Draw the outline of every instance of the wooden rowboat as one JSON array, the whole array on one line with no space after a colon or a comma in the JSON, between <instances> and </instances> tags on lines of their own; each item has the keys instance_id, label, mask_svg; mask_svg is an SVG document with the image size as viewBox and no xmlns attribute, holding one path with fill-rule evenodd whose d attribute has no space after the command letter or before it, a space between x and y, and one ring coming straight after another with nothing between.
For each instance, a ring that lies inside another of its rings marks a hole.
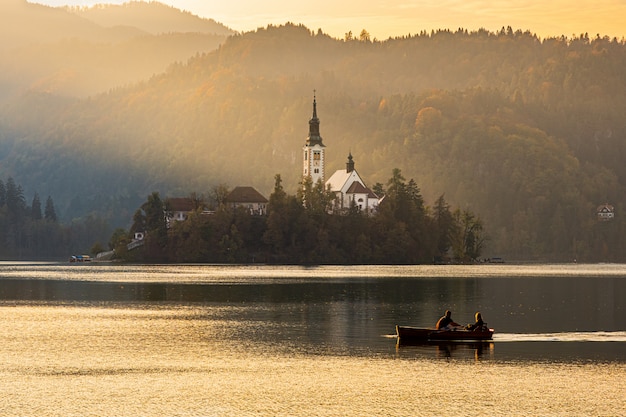
<instances>
[{"instance_id":1,"label":"wooden rowboat","mask_svg":"<svg viewBox=\"0 0 626 417\"><path fill-rule=\"evenodd\" d=\"M399 341L406 342L433 342L442 341L457 342L482 341L491 340L495 329L485 327L477 330L467 330L461 327L450 330L439 330L432 328L424 328L396 325L396 330Z\"/></svg>"}]
</instances>

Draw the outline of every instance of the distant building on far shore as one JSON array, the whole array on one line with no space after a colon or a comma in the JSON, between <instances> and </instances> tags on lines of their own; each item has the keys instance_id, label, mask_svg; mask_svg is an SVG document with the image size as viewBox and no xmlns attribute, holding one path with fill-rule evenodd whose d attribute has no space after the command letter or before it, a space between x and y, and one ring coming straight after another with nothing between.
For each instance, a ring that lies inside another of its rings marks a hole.
<instances>
[{"instance_id":1,"label":"distant building on far shore","mask_svg":"<svg viewBox=\"0 0 626 417\"><path fill-rule=\"evenodd\" d=\"M268 199L266 198L251 186L238 186L233 189L225 199L225 202L227 206L234 209L240 207L247 209L251 215L263 215L267 214L267 209Z\"/></svg>"},{"instance_id":2,"label":"distant building on far shore","mask_svg":"<svg viewBox=\"0 0 626 417\"><path fill-rule=\"evenodd\" d=\"M614 219L614 208L611 204L606 203L605 204L598 206L596 212L598 221L610 221Z\"/></svg>"}]
</instances>

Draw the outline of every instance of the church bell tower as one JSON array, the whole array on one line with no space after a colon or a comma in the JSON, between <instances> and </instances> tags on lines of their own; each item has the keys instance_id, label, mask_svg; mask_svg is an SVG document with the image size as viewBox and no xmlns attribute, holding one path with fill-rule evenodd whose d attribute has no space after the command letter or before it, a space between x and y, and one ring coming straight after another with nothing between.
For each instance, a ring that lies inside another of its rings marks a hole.
<instances>
[{"instance_id":1,"label":"church bell tower","mask_svg":"<svg viewBox=\"0 0 626 417\"><path fill-rule=\"evenodd\" d=\"M314 92L313 107L313 114L309 122L309 134L303 149L303 179L310 176L314 185L320 179L324 184L325 178L325 145L323 145L319 129L320 121L317 116L316 101L316 97Z\"/></svg>"}]
</instances>

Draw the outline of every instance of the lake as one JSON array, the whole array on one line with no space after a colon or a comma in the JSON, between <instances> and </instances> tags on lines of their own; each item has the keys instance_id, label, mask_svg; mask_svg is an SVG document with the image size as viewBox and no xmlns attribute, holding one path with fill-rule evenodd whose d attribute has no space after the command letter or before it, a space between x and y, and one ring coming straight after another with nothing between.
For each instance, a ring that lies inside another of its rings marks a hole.
<instances>
[{"instance_id":1,"label":"lake","mask_svg":"<svg viewBox=\"0 0 626 417\"><path fill-rule=\"evenodd\" d=\"M433 416L535 415L554 416L587 415L626 416L626 265L535 265L278 267L274 266L69 264L0 262L0 393L0 416ZM447 308L458 323L470 323L476 310L496 332L489 343L397 345L394 325L432 326Z\"/></svg>"}]
</instances>

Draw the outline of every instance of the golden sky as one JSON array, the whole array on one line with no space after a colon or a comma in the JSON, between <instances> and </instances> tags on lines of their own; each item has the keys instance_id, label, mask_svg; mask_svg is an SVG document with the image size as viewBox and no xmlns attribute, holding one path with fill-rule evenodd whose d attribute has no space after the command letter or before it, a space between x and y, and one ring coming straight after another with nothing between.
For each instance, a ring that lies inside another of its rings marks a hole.
<instances>
[{"instance_id":1,"label":"golden sky","mask_svg":"<svg viewBox=\"0 0 626 417\"><path fill-rule=\"evenodd\" d=\"M343 38L348 31L358 34L364 28L375 38L382 40L392 37L418 33L423 30L442 29L456 30L460 27L472 30L483 28L493 31L510 25L513 29L529 30L543 38L563 35L570 37L587 32L591 38L597 35L621 38L626 37L626 0L387 0L230 0L159 0L161 2L206 18L211 18L237 31L248 31L271 24L300 23L315 31L319 28L324 32L334 37ZM89 6L99 3L124 3L124 0L28 0L53 6L72 5Z\"/></svg>"}]
</instances>

